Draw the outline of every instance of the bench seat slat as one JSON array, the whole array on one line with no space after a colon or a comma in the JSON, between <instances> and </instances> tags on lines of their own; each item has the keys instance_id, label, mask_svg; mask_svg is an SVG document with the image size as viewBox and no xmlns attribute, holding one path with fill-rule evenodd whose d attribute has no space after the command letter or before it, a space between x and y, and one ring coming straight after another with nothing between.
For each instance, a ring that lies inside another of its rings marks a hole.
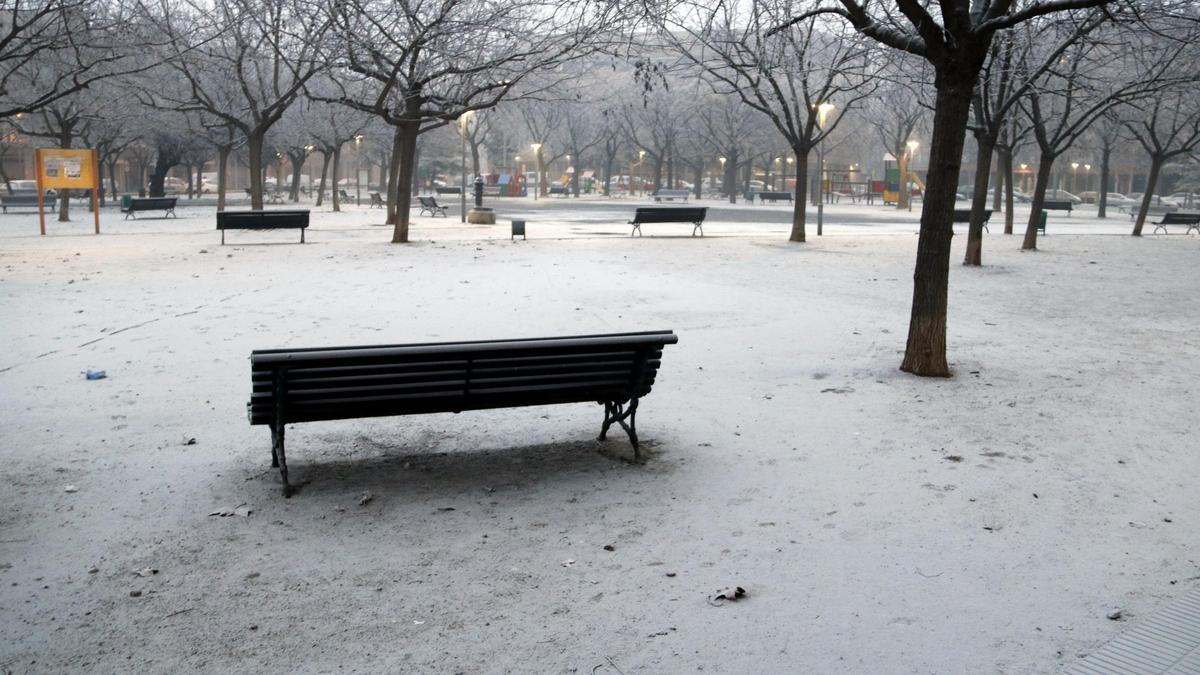
<instances>
[{"instance_id":1,"label":"bench seat slat","mask_svg":"<svg viewBox=\"0 0 1200 675\"><path fill-rule=\"evenodd\" d=\"M677 340L676 336L646 335L633 337L617 336L600 336L583 339L570 345L564 340L543 339L533 340L518 346L511 342L484 342L473 344L468 350L455 343L420 345L398 345L348 350L327 350L271 352L254 352L251 356L252 364L273 364L330 361L336 363L339 358L387 358L403 356L436 355L448 356L465 354L478 355L477 360L491 356L553 354L555 349L566 349L578 347L578 351L595 346L627 346L674 344Z\"/></svg>"}]
</instances>

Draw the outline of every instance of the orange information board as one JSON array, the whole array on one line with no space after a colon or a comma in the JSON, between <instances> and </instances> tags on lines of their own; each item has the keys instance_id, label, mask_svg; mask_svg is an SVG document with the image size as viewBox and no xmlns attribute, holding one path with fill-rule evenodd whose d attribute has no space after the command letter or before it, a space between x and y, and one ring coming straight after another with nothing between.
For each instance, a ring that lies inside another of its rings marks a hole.
<instances>
[{"instance_id":1,"label":"orange information board","mask_svg":"<svg viewBox=\"0 0 1200 675\"><path fill-rule=\"evenodd\" d=\"M98 199L100 174L97 156L94 149L52 149L44 148L35 150L35 160L37 175L38 208L42 236L46 233L43 203L44 194L46 189L78 189L91 190L92 209L95 221L95 233L100 233Z\"/></svg>"}]
</instances>

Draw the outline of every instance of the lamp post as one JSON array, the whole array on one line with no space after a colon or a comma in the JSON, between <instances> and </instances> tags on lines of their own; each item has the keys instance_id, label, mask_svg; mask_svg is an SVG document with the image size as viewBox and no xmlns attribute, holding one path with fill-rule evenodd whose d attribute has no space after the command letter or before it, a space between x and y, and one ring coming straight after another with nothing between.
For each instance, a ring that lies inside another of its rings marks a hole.
<instances>
[{"instance_id":1,"label":"lamp post","mask_svg":"<svg viewBox=\"0 0 1200 675\"><path fill-rule=\"evenodd\" d=\"M570 177L568 180L568 185L563 187L566 189L575 185L575 173L572 169L571 164L571 154L565 154L566 168L566 172ZM574 192L573 190L569 190L569 194Z\"/></svg>"},{"instance_id":2,"label":"lamp post","mask_svg":"<svg viewBox=\"0 0 1200 675\"><path fill-rule=\"evenodd\" d=\"M1077 170L1080 165L1078 162L1073 162L1070 164L1071 170L1071 179L1070 183L1072 192L1077 192Z\"/></svg>"},{"instance_id":3,"label":"lamp post","mask_svg":"<svg viewBox=\"0 0 1200 675\"><path fill-rule=\"evenodd\" d=\"M642 180L640 175L642 166L644 162L644 158L647 153L644 149L639 151L637 167L637 171L639 179L640 194L644 196L644 180ZM633 177L631 174L631 188Z\"/></svg>"},{"instance_id":4,"label":"lamp post","mask_svg":"<svg viewBox=\"0 0 1200 675\"><path fill-rule=\"evenodd\" d=\"M1025 163L1019 164L1019 171L1022 175L1022 192L1028 192L1028 179L1029 165Z\"/></svg>"},{"instance_id":5,"label":"lamp post","mask_svg":"<svg viewBox=\"0 0 1200 675\"><path fill-rule=\"evenodd\" d=\"M821 236L823 232L824 177L825 162L824 155L824 137L818 148L818 161L819 165L818 176L818 186L817 235ZM818 125L824 135L826 121L829 113L836 108L833 103L823 102L817 106L818 116Z\"/></svg>"},{"instance_id":6,"label":"lamp post","mask_svg":"<svg viewBox=\"0 0 1200 675\"><path fill-rule=\"evenodd\" d=\"M474 114L474 111L466 111L459 118L460 125L461 147L461 171L460 194L460 222L466 222L466 189L467 181L466 158L466 135L467 125L469 121Z\"/></svg>"},{"instance_id":7,"label":"lamp post","mask_svg":"<svg viewBox=\"0 0 1200 675\"><path fill-rule=\"evenodd\" d=\"M525 176L524 167L521 163L521 158L519 154L514 157L514 171L519 171L518 175L520 178L518 184L525 181Z\"/></svg>"},{"instance_id":8,"label":"lamp post","mask_svg":"<svg viewBox=\"0 0 1200 675\"><path fill-rule=\"evenodd\" d=\"M1084 191L1090 191L1090 169L1093 167L1089 164L1084 163L1085 173L1085 180Z\"/></svg>"},{"instance_id":9,"label":"lamp post","mask_svg":"<svg viewBox=\"0 0 1200 675\"><path fill-rule=\"evenodd\" d=\"M721 193L724 193L725 189L725 167L727 158L723 156L718 158L721 168L720 177Z\"/></svg>"},{"instance_id":10,"label":"lamp post","mask_svg":"<svg viewBox=\"0 0 1200 675\"><path fill-rule=\"evenodd\" d=\"M355 145L355 167L356 189L356 206L361 204L360 158L361 152L361 144L364 136L360 134L354 137Z\"/></svg>"},{"instance_id":11,"label":"lamp post","mask_svg":"<svg viewBox=\"0 0 1200 675\"><path fill-rule=\"evenodd\" d=\"M919 142L915 140L909 140L906 145L909 151L908 155L907 178L907 186L906 184L907 193L908 211L912 212L912 193L913 175L912 164L919 146Z\"/></svg>"},{"instance_id":12,"label":"lamp post","mask_svg":"<svg viewBox=\"0 0 1200 675\"><path fill-rule=\"evenodd\" d=\"M783 185L784 191L790 192L791 190L787 184L788 179L790 174L792 170L792 166L795 161L794 157L790 156L786 158L786 162L787 166L784 172L783 181Z\"/></svg>"},{"instance_id":13,"label":"lamp post","mask_svg":"<svg viewBox=\"0 0 1200 675\"><path fill-rule=\"evenodd\" d=\"M535 202L538 198L541 190L543 170L543 156L541 150L544 144L538 143L534 143L530 145L535 154L536 168L537 174L535 182Z\"/></svg>"}]
</instances>

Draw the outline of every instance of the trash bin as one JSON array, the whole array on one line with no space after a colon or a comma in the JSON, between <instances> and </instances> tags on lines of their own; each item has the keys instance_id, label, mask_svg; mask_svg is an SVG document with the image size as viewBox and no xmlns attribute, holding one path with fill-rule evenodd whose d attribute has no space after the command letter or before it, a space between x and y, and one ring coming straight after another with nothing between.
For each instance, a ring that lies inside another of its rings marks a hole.
<instances>
[{"instance_id":1,"label":"trash bin","mask_svg":"<svg viewBox=\"0 0 1200 675\"><path fill-rule=\"evenodd\" d=\"M127 211L131 205L132 196L129 194L122 194L120 201L120 207L122 211Z\"/></svg>"},{"instance_id":2,"label":"trash bin","mask_svg":"<svg viewBox=\"0 0 1200 675\"><path fill-rule=\"evenodd\" d=\"M526 239L525 220L512 220L512 235L511 239L515 240L515 236L520 235L524 239Z\"/></svg>"},{"instance_id":3,"label":"trash bin","mask_svg":"<svg viewBox=\"0 0 1200 675\"><path fill-rule=\"evenodd\" d=\"M1046 233L1047 217L1047 212L1043 210L1039 212L1038 229L1044 234Z\"/></svg>"}]
</instances>

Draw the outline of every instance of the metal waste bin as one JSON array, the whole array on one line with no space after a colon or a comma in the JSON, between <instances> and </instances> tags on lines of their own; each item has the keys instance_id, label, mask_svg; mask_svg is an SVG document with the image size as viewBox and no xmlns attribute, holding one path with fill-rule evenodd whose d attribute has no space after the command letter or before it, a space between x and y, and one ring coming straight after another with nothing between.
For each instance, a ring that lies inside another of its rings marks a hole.
<instances>
[{"instance_id":1,"label":"metal waste bin","mask_svg":"<svg viewBox=\"0 0 1200 675\"><path fill-rule=\"evenodd\" d=\"M526 222L523 220L512 220L512 234L511 239L515 241L515 236L520 235L524 239L526 239L526 232L525 228Z\"/></svg>"},{"instance_id":2,"label":"metal waste bin","mask_svg":"<svg viewBox=\"0 0 1200 675\"><path fill-rule=\"evenodd\" d=\"M128 194L122 194L120 200L120 207L122 211L126 211L130 208L132 199L132 195Z\"/></svg>"},{"instance_id":3,"label":"metal waste bin","mask_svg":"<svg viewBox=\"0 0 1200 675\"><path fill-rule=\"evenodd\" d=\"M1039 214L1038 229L1044 234L1046 233L1047 217L1047 212L1043 209Z\"/></svg>"}]
</instances>

